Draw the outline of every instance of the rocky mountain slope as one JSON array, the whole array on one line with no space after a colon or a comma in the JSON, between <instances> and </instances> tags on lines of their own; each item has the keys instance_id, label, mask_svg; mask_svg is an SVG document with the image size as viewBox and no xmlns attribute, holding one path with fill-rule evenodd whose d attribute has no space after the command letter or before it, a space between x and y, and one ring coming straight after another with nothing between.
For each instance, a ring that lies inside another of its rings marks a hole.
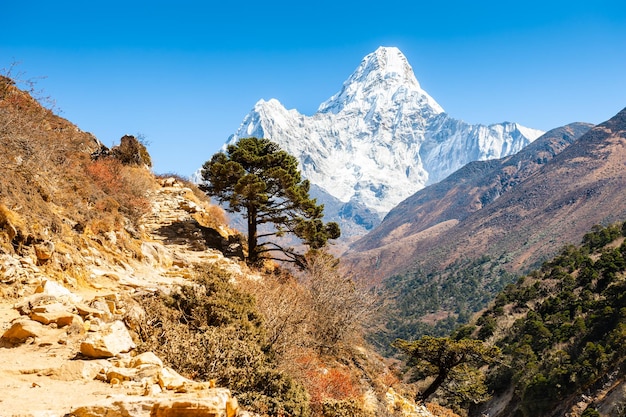
<instances>
[{"instance_id":1,"label":"rocky mountain slope","mask_svg":"<svg viewBox=\"0 0 626 417\"><path fill-rule=\"evenodd\" d=\"M195 382L182 376L152 353L134 354L136 345L130 333L137 330L130 319L141 312L131 298L133 294L160 290L169 291L187 281L197 263L219 263L241 277L250 273L239 264L225 258L219 250L203 247L202 228L194 219L192 215L207 214L199 201L191 197L191 190L172 179L162 181L162 187L150 192L152 207L144 222L146 239L141 245L142 261L121 254L115 240L84 242L80 250L90 254L91 260L80 265L90 272L87 282L74 281L69 275L60 283L55 270L60 258L76 258L57 247L44 255L41 251L31 256L5 253L0 255L2 276L0 307L0 357L3 365L0 376L6 395L1 399L2 415L11 416L129 416L170 415L176 408L181 412L191 409L217 415L244 415L227 388L216 388L213 382ZM167 231L173 225L178 229L175 242Z\"/></svg>"},{"instance_id":2,"label":"rocky mountain slope","mask_svg":"<svg viewBox=\"0 0 626 417\"><path fill-rule=\"evenodd\" d=\"M423 331L426 324L433 325L448 319L448 330L460 319L485 305L495 293L513 279L507 274L523 272L547 259L566 244L579 241L595 224L608 224L626 218L626 177L622 168L626 162L626 111L622 111L614 117L590 130L546 162L539 154L509 158L501 161L469 164L463 171L470 180L466 186L460 176L454 176L440 187L436 185L419 192L389 218L390 226L384 221L377 239L364 239L360 251L353 251L343 259L364 274L376 277L377 282L384 281L389 295L400 310L394 310L394 330L404 332L403 337L413 337ZM468 192L472 201L470 210L453 208L458 197ZM548 142L558 144L562 133L574 138L571 125ZM441 191L452 195L443 197L441 204L428 198L442 195ZM514 158L526 159L527 164L509 165ZM432 216L426 209L438 210L442 217ZM561 146L551 145L551 153ZM472 176L473 171L480 171L482 175ZM530 171L518 170L525 165ZM545 142L535 152L541 152ZM410 208L410 201L418 204Z\"/></svg>"},{"instance_id":3,"label":"rocky mountain slope","mask_svg":"<svg viewBox=\"0 0 626 417\"><path fill-rule=\"evenodd\" d=\"M275 99L259 101L245 118L236 133L228 139L230 144L243 137L257 136L273 140L285 150L298 158L303 175L319 188L318 200L326 204L328 199L327 219L337 221L348 234L361 234L375 225L375 215L380 218L401 201L427 185L436 183L471 161L499 158L515 153L544 133L515 123L504 123L487 126L469 124L448 116L439 104L422 89L405 57L396 47L381 47L366 56L355 71L344 83L340 91L321 105L315 114L308 116L286 109Z\"/></svg>"}]
</instances>

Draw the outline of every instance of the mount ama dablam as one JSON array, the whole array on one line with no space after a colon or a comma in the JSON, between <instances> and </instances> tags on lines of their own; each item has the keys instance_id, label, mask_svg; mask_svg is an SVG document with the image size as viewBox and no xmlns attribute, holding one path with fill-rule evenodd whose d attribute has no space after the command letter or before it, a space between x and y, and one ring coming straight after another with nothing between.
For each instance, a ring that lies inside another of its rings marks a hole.
<instances>
[{"instance_id":1,"label":"mount ama dablam","mask_svg":"<svg viewBox=\"0 0 626 417\"><path fill-rule=\"evenodd\" d=\"M298 159L302 173L312 184L312 193L325 207L326 219L340 222L344 237L363 235L377 225L385 214L403 200L428 185L440 181L469 162L499 158L514 154L540 136L544 132L508 122L486 126L469 124L449 116L439 104L421 88L405 56L396 47L379 47L376 51L366 56L355 71L343 84L341 90L319 106L317 112L311 116L304 115L295 110L288 110L276 99L258 101L251 112L245 117L238 130L228 140L227 144L231 144L244 137L262 137L270 139Z\"/></svg>"}]
</instances>

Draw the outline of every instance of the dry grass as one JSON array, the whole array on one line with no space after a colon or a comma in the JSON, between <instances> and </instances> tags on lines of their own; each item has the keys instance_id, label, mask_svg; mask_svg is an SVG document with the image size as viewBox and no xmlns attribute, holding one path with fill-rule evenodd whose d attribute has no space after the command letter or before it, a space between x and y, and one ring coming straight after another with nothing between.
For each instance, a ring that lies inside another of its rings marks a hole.
<instances>
[{"instance_id":1,"label":"dry grass","mask_svg":"<svg viewBox=\"0 0 626 417\"><path fill-rule=\"evenodd\" d=\"M0 232L3 236L2 242L6 244L17 245L21 244L21 239L23 238L25 229L24 222L18 214L8 209L4 204L0 203Z\"/></svg>"}]
</instances>

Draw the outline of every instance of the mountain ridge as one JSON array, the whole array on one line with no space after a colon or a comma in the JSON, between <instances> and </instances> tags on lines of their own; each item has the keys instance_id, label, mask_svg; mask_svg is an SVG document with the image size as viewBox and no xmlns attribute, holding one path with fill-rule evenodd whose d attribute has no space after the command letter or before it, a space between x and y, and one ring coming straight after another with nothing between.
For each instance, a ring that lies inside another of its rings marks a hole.
<instances>
[{"instance_id":1,"label":"mountain ridge","mask_svg":"<svg viewBox=\"0 0 626 417\"><path fill-rule=\"evenodd\" d=\"M407 215L411 217L411 227L405 227L405 236L411 231L415 233L425 230L442 222L454 220L459 221L464 219L472 213L479 210L505 193L535 171L541 165L547 162L589 130L593 125L582 123L573 123L548 132L518 153L501 159L485 161L473 161L440 182L429 186L403 201L388 213L381 225L352 245L351 250L365 250L373 248L372 244L377 238L395 228L401 227Z\"/></svg>"}]
</instances>

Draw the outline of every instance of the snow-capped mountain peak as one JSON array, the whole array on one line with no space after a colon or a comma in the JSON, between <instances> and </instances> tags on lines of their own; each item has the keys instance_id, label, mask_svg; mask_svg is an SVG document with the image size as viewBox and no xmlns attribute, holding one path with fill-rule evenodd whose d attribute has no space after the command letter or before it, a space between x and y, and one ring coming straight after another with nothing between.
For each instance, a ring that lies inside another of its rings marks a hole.
<instances>
[{"instance_id":1,"label":"snow-capped mountain peak","mask_svg":"<svg viewBox=\"0 0 626 417\"><path fill-rule=\"evenodd\" d=\"M438 103L421 88L405 56L395 47L381 47L363 59L358 67L344 83L340 91L320 105L318 112L308 117L295 110L288 110L277 100L259 101L245 118L236 133L229 138L228 143L234 143L240 138L254 136L268 138L298 159L303 176L336 199L332 206L338 207L337 201L350 206L350 210L339 209L339 213L351 212L355 216L353 208L360 207L381 217L403 200L427 185L442 179L471 161L499 158L515 153L544 133L512 123L503 123L489 126L468 124L447 115Z\"/></svg>"},{"instance_id":2,"label":"snow-capped mountain peak","mask_svg":"<svg viewBox=\"0 0 626 417\"><path fill-rule=\"evenodd\" d=\"M341 90L319 106L318 113L336 113L357 109L363 109L363 103L378 104L382 101L390 102L398 102L413 101L430 114L438 114L444 111L439 104L422 89L413 71L406 58L397 47L380 47L374 52L369 54L363 59L358 67L344 83Z\"/></svg>"}]
</instances>

